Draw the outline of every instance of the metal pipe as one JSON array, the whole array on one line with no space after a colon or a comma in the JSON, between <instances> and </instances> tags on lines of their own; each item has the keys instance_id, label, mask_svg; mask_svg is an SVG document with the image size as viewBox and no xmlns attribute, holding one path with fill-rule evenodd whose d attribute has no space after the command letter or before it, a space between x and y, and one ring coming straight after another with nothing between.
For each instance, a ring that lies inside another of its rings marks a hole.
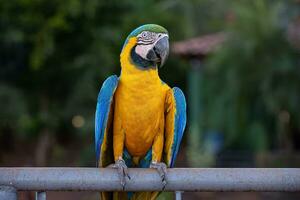
<instances>
[{"instance_id":1,"label":"metal pipe","mask_svg":"<svg viewBox=\"0 0 300 200\"><path fill-rule=\"evenodd\" d=\"M167 176L167 184L165 188L166 191L280 191L287 192L300 191L300 168L233 168L175 168L173 169L168 169ZM118 174L116 169L106 168L14 168L0 168L0 185L6 185L11 186L19 190L28 190L41 191L52 190L61 191L74 190L97 191L121 191L122 188ZM161 191L163 187L160 177L155 169L144 169L132 168L128 170L132 180L127 180L125 191Z\"/></svg>"},{"instance_id":2,"label":"metal pipe","mask_svg":"<svg viewBox=\"0 0 300 200\"><path fill-rule=\"evenodd\" d=\"M17 200L17 190L14 188L10 186L1 186L1 183L0 185L0 200ZM1 178L1 174L0 176Z\"/></svg>"},{"instance_id":3,"label":"metal pipe","mask_svg":"<svg viewBox=\"0 0 300 200\"><path fill-rule=\"evenodd\" d=\"M175 200L182 200L182 191L176 191L175 194Z\"/></svg>"},{"instance_id":4,"label":"metal pipe","mask_svg":"<svg viewBox=\"0 0 300 200\"><path fill-rule=\"evenodd\" d=\"M40 191L36 192L36 200L46 200L46 192L44 191Z\"/></svg>"}]
</instances>

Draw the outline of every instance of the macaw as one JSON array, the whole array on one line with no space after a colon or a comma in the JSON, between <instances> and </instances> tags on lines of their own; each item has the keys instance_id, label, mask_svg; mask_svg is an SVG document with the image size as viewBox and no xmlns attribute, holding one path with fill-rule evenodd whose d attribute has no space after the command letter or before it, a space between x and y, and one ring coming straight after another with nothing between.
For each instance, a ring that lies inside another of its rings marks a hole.
<instances>
[{"instance_id":1,"label":"macaw","mask_svg":"<svg viewBox=\"0 0 300 200\"><path fill-rule=\"evenodd\" d=\"M131 179L128 173L128 167L153 168L157 170L161 178L163 187L166 183L166 167L173 167L183 135L186 123L186 104L185 97L182 91L178 87L171 88L161 80L158 74L158 67L163 66L168 56L169 50L169 38L168 31L161 26L153 24L147 24L137 28L130 33L123 46L120 56L121 71L120 76L112 75L105 80L101 88L98 96L95 117L95 144L97 164L98 167L105 167L110 166L117 169L120 177L120 183L124 189L127 179ZM119 192L107 193L101 193L102 199L156 199L158 192Z\"/></svg>"}]
</instances>

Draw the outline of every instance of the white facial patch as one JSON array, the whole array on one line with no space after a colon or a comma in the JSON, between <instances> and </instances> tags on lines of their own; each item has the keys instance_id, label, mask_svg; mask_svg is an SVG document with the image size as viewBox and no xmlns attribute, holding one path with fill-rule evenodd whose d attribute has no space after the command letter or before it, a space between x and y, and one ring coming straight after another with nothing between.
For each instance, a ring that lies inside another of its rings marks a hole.
<instances>
[{"instance_id":1,"label":"white facial patch","mask_svg":"<svg viewBox=\"0 0 300 200\"><path fill-rule=\"evenodd\" d=\"M153 49L156 44L159 40L159 39L164 37L167 36L168 38L168 34L164 33L158 33L146 31L144 31L137 35L138 42L137 40L137 45L135 49L135 51L138 55L147 60L147 55L150 50Z\"/></svg>"},{"instance_id":2,"label":"white facial patch","mask_svg":"<svg viewBox=\"0 0 300 200\"><path fill-rule=\"evenodd\" d=\"M145 59L147 59L147 55L149 51L153 48L156 43L152 44L144 45L137 45L135 49L135 52L140 56Z\"/></svg>"}]
</instances>

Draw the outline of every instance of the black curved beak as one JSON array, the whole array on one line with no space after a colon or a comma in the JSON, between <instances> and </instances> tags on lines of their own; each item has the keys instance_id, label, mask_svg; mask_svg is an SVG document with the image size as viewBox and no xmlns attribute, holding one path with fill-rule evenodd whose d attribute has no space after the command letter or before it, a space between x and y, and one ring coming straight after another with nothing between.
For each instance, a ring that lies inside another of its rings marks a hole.
<instances>
[{"instance_id":1,"label":"black curved beak","mask_svg":"<svg viewBox=\"0 0 300 200\"><path fill-rule=\"evenodd\" d=\"M167 58L169 54L169 41L168 36L166 36L162 37L162 38L158 40L153 49L155 52L155 53L159 59L159 66L162 67L166 61Z\"/></svg>"},{"instance_id":2,"label":"black curved beak","mask_svg":"<svg viewBox=\"0 0 300 200\"><path fill-rule=\"evenodd\" d=\"M159 67L162 67L166 61L167 58L169 53L169 41L168 36L163 36L165 37L160 38L155 44L148 52L146 56L147 58L147 60L153 61L159 64Z\"/></svg>"},{"instance_id":3,"label":"black curved beak","mask_svg":"<svg viewBox=\"0 0 300 200\"><path fill-rule=\"evenodd\" d=\"M168 36L163 36L165 37L160 38L156 43L153 48L149 50L146 57L147 57L147 59L155 62L159 64L159 65L161 68L164 64L168 56L169 52L169 45Z\"/></svg>"}]
</instances>

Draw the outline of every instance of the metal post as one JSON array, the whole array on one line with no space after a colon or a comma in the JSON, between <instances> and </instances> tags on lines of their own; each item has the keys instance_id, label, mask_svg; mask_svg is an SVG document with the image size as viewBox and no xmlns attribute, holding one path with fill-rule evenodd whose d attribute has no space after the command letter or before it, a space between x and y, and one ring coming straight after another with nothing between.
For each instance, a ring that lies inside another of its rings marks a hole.
<instances>
[{"instance_id":1,"label":"metal post","mask_svg":"<svg viewBox=\"0 0 300 200\"><path fill-rule=\"evenodd\" d=\"M0 200L17 200L17 190L15 188L8 186L0 186Z\"/></svg>"},{"instance_id":2,"label":"metal post","mask_svg":"<svg viewBox=\"0 0 300 200\"><path fill-rule=\"evenodd\" d=\"M191 67L190 71L188 75L188 105L189 111L188 109L189 119L189 134L190 132L188 139L188 154L191 156L188 156L188 160L190 165L194 167L195 166L199 166L201 162L199 159L200 152L201 148L201 120L201 93L200 95L202 76L202 69L203 67L201 61L197 59L193 59L195 60L191 60Z\"/></svg>"},{"instance_id":3,"label":"metal post","mask_svg":"<svg viewBox=\"0 0 300 200\"><path fill-rule=\"evenodd\" d=\"M175 198L177 200L182 200L182 191L176 191L175 194L176 195Z\"/></svg>"},{"instance_id":4,"label":"metal post","mask_svg":"<svg viewBox=\"0 0 300 200\"><path fill-rule=\"evenodd\" d=\"M46 192L44 191L40 191L36 192L36 200L46 200Z\"/></svg>"}]
</instances>

